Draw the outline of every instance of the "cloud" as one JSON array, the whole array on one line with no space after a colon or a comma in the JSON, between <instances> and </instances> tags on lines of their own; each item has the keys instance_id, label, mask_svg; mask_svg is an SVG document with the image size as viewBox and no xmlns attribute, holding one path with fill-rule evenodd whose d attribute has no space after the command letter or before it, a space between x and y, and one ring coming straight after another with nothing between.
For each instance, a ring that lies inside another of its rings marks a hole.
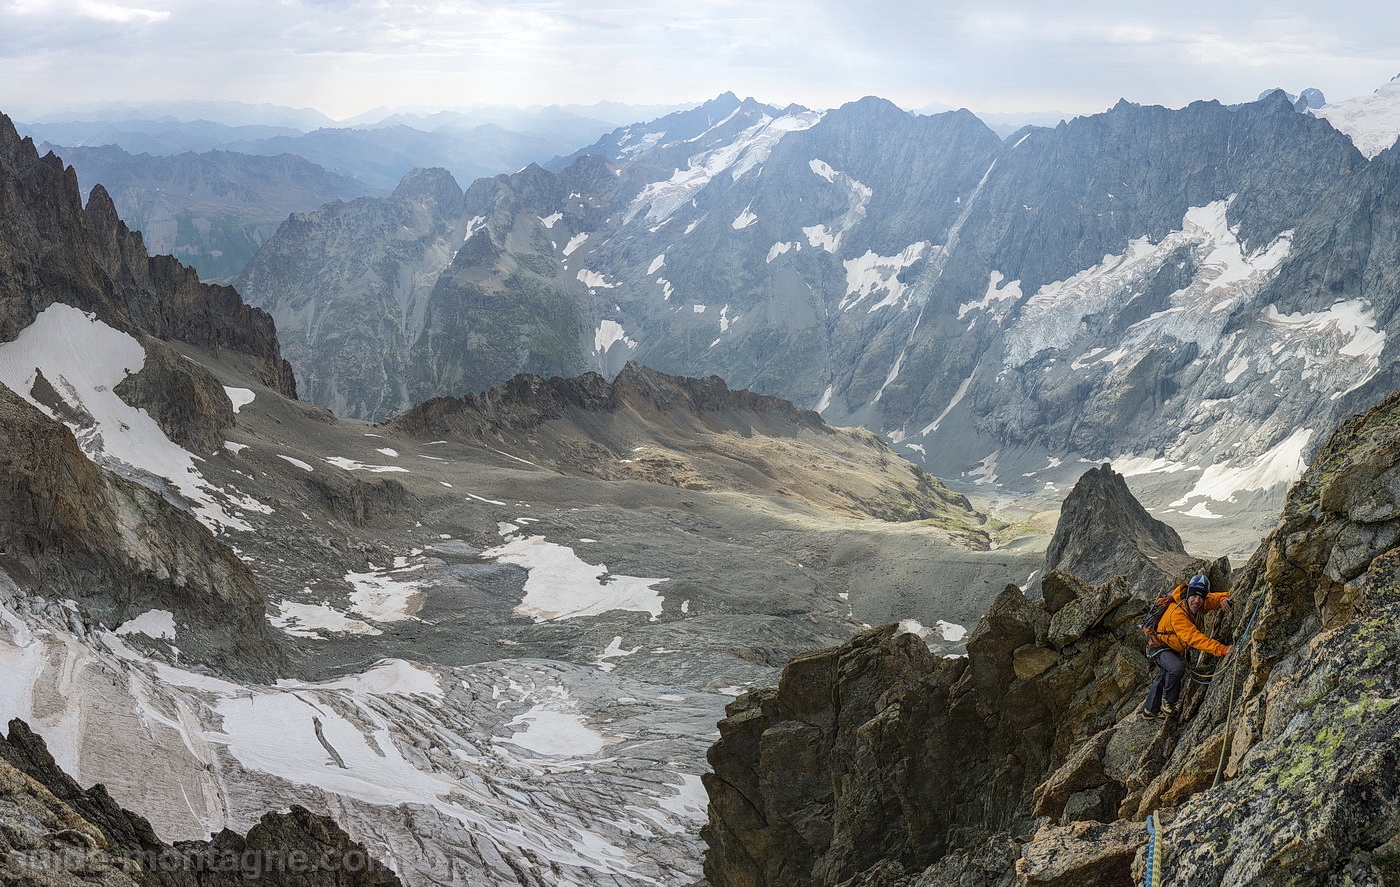
<instances>
[{"instance_id":1,"label":"cloud","mask_svg":"<svg viewBox=\"0 0 1400 887\"><path fill-rule=\"evenodd\" d=\"M1086 0L986 0L977 4L939 0L724 0L411 0L0 0L0 52L7 60L0 110L112 100L217 98L316 107L342 117L375 105L460 106L508 103L697 101L727 90L773 102L828 107L873 93L913 108L937 102L984 111L1052 109L1089 114L1119 99L1179 106L1201 97L1242 102L1271 87L1318 87L1336 100L1369 92L1400 71L1400 5L1338 0L1326 7L1289 0L1264 5L1195 0L1120 10Z\"/></svg>"},{"instance_id":2,"label":"cloud","mask_svg":"<svg viewBox=\"0 0 1400 887\"><path fill-rule=\"evenodd\" d=\"M95 2L95 0L86 0L77 5L77 13L81 16L104 22L122 23L139 22L158 22L169 18L171 12L163 10L153 10L121 6L110 3Z\"/></svg>"}]
</instances>

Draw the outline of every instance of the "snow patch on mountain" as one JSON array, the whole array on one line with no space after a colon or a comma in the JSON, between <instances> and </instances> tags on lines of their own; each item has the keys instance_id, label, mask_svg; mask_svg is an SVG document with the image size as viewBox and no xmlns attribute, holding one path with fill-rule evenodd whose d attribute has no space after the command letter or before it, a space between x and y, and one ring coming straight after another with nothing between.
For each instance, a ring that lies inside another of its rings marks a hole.
<instances>
[{"instance_id":1,"label":"snow patch on mountain","mask_svg":"<svg viewBox=\"0 0 1400 887\"><path fill-rule=\"evenodd\" d=\"M654 258L648 268L646 273L649 275L655 274L665 263L665 253L662 253Z\"/></svg>"},{"instance_id":2,"label":"snow patch on mountain","mask_svg":"<svg viewBox=\"0 0 1400 887\"><path fill-rule=\"evenodd\" d=\"M1166 336L1180 342L1195 342L1204 353L1216 344L1233 307L1257 293L1291 251L1292 230L1283 232L1267 246L1247 256L1226 219L1227 199L1186 211L1181 228L1154 244L1147 237L1132 240L1122 254L1105 256L1102 262L1069 278L1042 286L1020 309L1006 333L1005 366L1019 368L1044 351L1068 350L1083 333L1085 319L1118 311L1142 291L1176 251L1184 247L1194 251L1200 269L1191 284L1170 295L1171 307L1153 314L1129 328L1122 343L1127 350L1150 347Z\"/></svg>"},{"instance_id":3,"label":"snow patch on mountain","mask_svg":"<svg viewBox=\"0 0 1400 887\"><path fill-rule=\"evenodd\" d=\"M495 742L505 742L536 753L550 756L575 758L596 755L608 744L608 738L587 726L582 717L576 712L558 710L546 704L539 704L507 723L507 727L521 727L508 738L497 738Z\"/></svg>"},{"instance_id":4,"label":"snow patch on mountain","mask_svg":"<svg viewBox=\"0 0 1400 887\"><path fill-rule=\"evenodd\" d=\"M562 254L566 257L570 256L574 252L588 239L589 234L585 233L579 233L570 238L570 239L562 250Z\"/></svg>"},{"instance_id":5,"label":"snow patch on mountain","mask_svg":"<svg viewBox=\"0 0 1400 887\"><path fill-rule=\"evenodd\" d=\"M505 544L485 551L483 556L502 562L522 566L528 570L524 599L513 609L516 614L531 617L536 622L560 620L601 614L613 610L647 612L654 621L661 615L664 599L653 586L670 580L663 578L647 578L611 574L603 564L591 565L582 560L569 547L548 542L543 536L525 537L507 534Z\"/></svg>"},{"instance_id":6,"label":"snow patch on mountain","mask_svg":"<svg viewBox=\"0 0 1400 887\"><path fill-rule=\"evenodd\" d=\"M1003 284L1005 278L1001 271L994 270L990 272L987 290L982 299L974 302L961 303L956 317L961 321L970 313L976 311L991 311L994 322L1002 323L1008 313L1023 296L1019 280L1010 281ZM969 331L976 324L976 318L968 326Z\"/></svg>"},{"instance_id":7,"label":"snow patch on mountain","mask_svg":"<svg viewBox=\"0 0 1400 887\"><path fill-rule=\"evenodd\" d=\"M731 222L731 227L736 230L742 230L758 222L758 216L751 212L751 208L747 207Z\"/></svg>"},{"instance_id":8,"label":"snow patch on mountain","mask_svg":"<svg viewBox=\"0 0 1400 887\"><path fill-rule=\"evenodd\" d=\"M829 225L825 223L802 228L810 246L834 253L838 250L842 237L864 219L869 202L873 196L873 190L845 173L836 170L822 160L809 161L809 167L824 180L847 191L848 209L841 217Z\"/></svg>"},{"instance_id":9,"label":"snow patch on mountain","mask_svg":"<svg viewBox=\"0 0 1400 887\"><path fill-rule=\"evenodd\" d=\"M801 242L776 242L770 249L766 258L766 263L770 263L779 256L791 251L801 251Z\"/></svg>"},{"instance_id":10,"label":"snow patch on mountain","mask_svg":"<svg viewBox=\"0 0 1400 887\"><path fill-rule=\"evenodd\" d=\"M407 473L408 469L399 466L370 464L360 462L346 457L334 456L324 458L325 462L347 471L363 471L371 473L389 473L400 472Z\"/></svg>"},{"instance_id":11,"label":"snow patch on mountain","mask_svg":"<svg viewBox=\"0 0 1400 887\"><path fill-rule=\"evenodd\" d=\"M540 222L544 225L546 229L551 229L559 221L563 218L563 214L556 211L548 216L538 217Z\"/></svg>"},{"instance_id":12,"label":"snow patch on mountain","mask_svg":"<svg viewBox=\"0 0 1400 887\"><path fill-rule=\"evenodd\" d=\"M241 408L253 402L255 398L255 393L249 389L224 386L224 391L230 400L234 414L240 412Z\"/></svg>"},{"instance_id":13,"label":"snow patch on mountain","mask_svg":"<svg viewBox=\"0 0 1400 887\"><path fill-rule=\"evenodd\" d=\"M288 635L305 638L324 639L327 633L345 633L365 635L380 635L381 631L361 620L355 619L325 603L319 604L308 604L291 601L269 602L270 606L276 610L267 614L268 623Z\"/></svg>"},{"instance_id":14,"label":"snow patch on mountain","mask_svg":"<svg viewBox=\"0 0 1400 887\"><path fill-rule=\"evenodd\" d=\"M1114 470L1125 478L1143 475L1162 474L1172 474L1189 470L1198 471L1203 469L1197 466L1190 466L1184 463L1172 461L1157 455L1141 455L1139 456L1121 456L1115 459L1109 460Z\"/></svg>"},{"instance_id":15,"label":"snow patch on mountain","mask_svg":"<svg viewBox=\"0 0 1400 887\"><path fill-rule=\"evenodd\" d=\"M151 610L118 626L115 630L116 635L142 634L150 638L174 640L177 634L173 613L165 610Z\"/></svg>"},{"instance_id":16,"label":"snow patch on mountain","mask_svg":"<svg viewBox=\"0 0 1400 887\"><path fill-rule=\"evenodd\" d=\"M606 277L602 274L591 270L581 269L577 275L577 279L591 289L596 288L610 289L618 287L616 283L608 281Z\"/></svg>"},{"instance_id":17,"label":"snow patch on mountain","mask_svg":"<svg viewBox=\"0 0 1400 887\"><path fill-rule=\"evenodd\" d=\"M834 183L837 174L833 167L824 161L815 158L810 160L808 165L812 172L822 178L829 183Z\"/></svg>"},{"instance_id":18,"label":"snow patch on mountain","mask_svg":"<svg viewBox=\"0 0 1400 887\"><path fill-rule=\"evenodd\" d=\"M1207 467L1191 490L1185 495L1169 505L1174 508L1183 506L1193 498L1207 498L1217 501L1234 501L1236 495L1241 492L1266 490L1281 484L1291 484L1301 476L1307 465L1307 447L1314 433L1312 429L1300 428L1258 457L1242 460L1242 464L1220 463Z\"/></svg>"},{"instance_id":19,"label":"snow patch on mountain","mask_svg":"<svg viewBox=\"0 0 1400 887\"><path fill-rule=\"evenodd\" d=\"M629 132L618 141L618 155L624 159L629 159L638 154L644 153L659 144L665 136L665 130L655 132L644 132L640 136L633 132Z\"/></svg>"},{"instance_id":20,"label":"snow patch on mountain","mask_svg":"<svg viewBox=\"0 0 1400 887\"><path fill-rule=\"evenodd\" d=\"M921 436L926 436L936 431L947 416L965 397L975 375L975 373L962 381L959 387L942 412L930 423L919 432Z\"/></svg>"},{"instance_id":21,"label":"snow patch on mountain","mask_svg":"<svg viewBox=\"0 0 1400 887\"><path fill-rule=\"evenodd\" d=\"M846 294L839 306L840 310L846 310L859 304L869 296L882 292L886 295L870 306L868 311L872 313L878 309L900 304L907 289L906 284L898 278L901 272L923 258L926 251L931 245L928 241L919 241L908 246L896 256L881 256L869 250L862 256L842 262L846 270L847 289Z\"/></svg>"},{"instance_id":22,"label":"snow patch on mountain","mask_svg":"<svg viewBox=\"0 0 1400 887\"><path fill-rule=\"evenodd\" d=\"M127 376L139 372L145 365L145 350L138 340L101 322L95 315L56 302L43 310L14 340L0 345L0 381L49 417L68 425L84 454L95 463L109 467L127 466L125 474L161 493L166 484L151 482L150 475L165 480L191 507L194 514L208 529L252 530L246 521L231 515L214 497L217 493L242 510L269 513L271 508L248 497L232 497L205 481L195 463L195 456L170 440L148 413L125 404L113 391ZM68 409L60 412L42 402L33 392L40 373Z\"/></svg>"},{"instance_id":23,"label":"snow patch on mountain","mask_svg":"<svg viewBox=\"0 0 1400 887\"><path fill-rule=\"evenodd\" d=\"M353 589L350 596L354 612L376 622L391 622L412 619L422 604L422 594L426 587L423 581L414 582L410 575L422 570L423 563L384 570L371 570L363 573L349 572L343 578Z\"/></svg>"},{"instance_id":24,"label":"snow patch on mountain","mask_svg":"<svg viewBox=\"0 0 1400 887\"><path fill-rule=\"evenodd\" d=\"M985 457L971 470L964 472L964 476L971 478L973 483L981 485L996 483L998 478L997 471L1002 451L998 450Z\"/></svg>"},{"instance_id":25,"label":"snow patch on mountain","mask_svg":"<svg viewBox=\"0 0 1400 887\"><path fill-rule=\"evenodd\" d=\"M606 660L624 657L636 654L641 648L636 646L630 650L621 649L622 641L622 636L615 636L610 643L595 659L597 666L604 671L610 671L617 666L613 663ZM683 612L688 608L683 604Z\"/></svg>"},{"instance_id":26,"label":"snow patch on mountain","mask_svg":"<svg viewBox=\"0 0 1400 887\"><path fill-rule=\"evenodd\" d=\"M614 344L621 343L630 349L638 348L638 343L628 338L624 329L620 324L612 320L602 320L595 332L594 351L600 354L605 354ZM669 291L666 296L669 298Z\"/></svg>"},{"instance_id":27,"label":"snow patch on mountain","mask_svg":"<svg viewBox=\"0 0 1400 887\"><path fill-rule=\"evenodd\" d=\"M645 210L645 219L652 224L666 220L718 176L727 171L735 181L766 160L777 143L788 134L809 129L821 120L823 111L801 111L775 118L766 115L724 145L690 156L685 170L677 169L667 181L647 184L630 205L624 220L624 225Z\"/></svg>"},{"instance_id":28,"label":"snow patch on mountain","mask_svg":"<svg viewBox=\"0 0 1400 887\"><path fill-rule=\"evenodd\" d=\"M1400 76L1370 94L1336 103L1330 103L1313 111L1314 115L1326 119L1334 128L1350 137L1357 149L1370 160L1385 150L1393 146L1400 137Z\"/></svg>"}]
</instances>

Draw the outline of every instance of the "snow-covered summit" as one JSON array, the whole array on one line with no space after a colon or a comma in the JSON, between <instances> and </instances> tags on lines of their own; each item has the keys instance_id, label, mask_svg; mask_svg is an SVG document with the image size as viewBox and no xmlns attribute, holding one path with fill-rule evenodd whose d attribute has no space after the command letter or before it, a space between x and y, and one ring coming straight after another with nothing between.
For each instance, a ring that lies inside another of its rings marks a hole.
<instances>
[{"instance_id":1,"label":"snow-covered summit","mask_svg":"<svg viewBox=\"0 0 1400 887\"><path fill-rule=\"evenodd\" d=\"M1327 119L1335 128L1351 137L1354 144L1369 160L1395 144L1400 135L1400 75L1371 94L1335 103L1328 103L1313 113Z\"/></svg>"}]
</instances>

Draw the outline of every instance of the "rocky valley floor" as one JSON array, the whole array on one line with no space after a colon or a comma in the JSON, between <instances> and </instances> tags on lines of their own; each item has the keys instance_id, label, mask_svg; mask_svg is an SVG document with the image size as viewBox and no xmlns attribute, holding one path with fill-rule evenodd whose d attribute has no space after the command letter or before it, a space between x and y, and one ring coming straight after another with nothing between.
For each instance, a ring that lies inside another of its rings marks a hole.
<instances>
[{"instance_id":1,"label":"rocky valley floor","mask_svg":"<svg viewBox=\"0 0 1400 887\"><path fill-rule=\"evenodd\" d=\"M394 427L342 420L258 385L236 359L186 349L186 356L214 369L238 412L221 448L183 462L135 414L118 419L108 391L55 364L43 376L59 380L74 415L89 417L86 456L185 504L249 568L266 600L266 630L285 661L275 681L236 677L221 665L221 645L257 650L256 633L215 637L200 628L195 610L131 595L117 624L105 624L56 586L46 595L7 581L0 612L0 662L9 678L0 692L0 718L21 717L48 740L58 762L83 785L102 782L121 805L148 818L164 840L204 838L224 827L245 831L266 812L295 804L329 815L412 884L689 884L699 877L706 796L699 780L725 704L749 687L770 684L793 655L842 643L867 625L902 621L938 654L961 654L964 634L1004 585L1028 583L1043 558L1044 535L987 521L968 508L951 518L890 522L830 504L821 488L857 490L875 513L905 501L902 460L881 456L825 476L812 454L834 436L787 447L763 434L703 431L724 445L651 460L695 474L690 490L628 475L627 459L571 450L570 435L529 434L511 439L427 438ZM745 474L732 467L761 449L761 470Z\"/></svg>"}]
</instances>

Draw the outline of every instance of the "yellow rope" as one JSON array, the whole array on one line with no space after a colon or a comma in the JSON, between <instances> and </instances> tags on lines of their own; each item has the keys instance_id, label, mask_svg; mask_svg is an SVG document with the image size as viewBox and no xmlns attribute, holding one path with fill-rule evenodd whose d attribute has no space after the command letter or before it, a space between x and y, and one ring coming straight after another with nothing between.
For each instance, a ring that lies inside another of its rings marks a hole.
<instances>
[{"instance_id":1,"label":"yellow rope","mask_svg":"<svg viewBox=\"0 0 1400 887\"><path fill-rule=\"evenodd\" d=\"M1241 654L1240 648L1247 638L1266 595L1262 589L1243 631L1235 645L1236 649L1233 653L1235 660L1231 667L1230 682L1230 692L1221 742L1222 746L1219 760L1212 784L1212 789L1219 784L1222 777L1229 745L1230 728L1234 713L1236 689L1238 683L1237 676Z\"/></svg>"}]
</instances>

